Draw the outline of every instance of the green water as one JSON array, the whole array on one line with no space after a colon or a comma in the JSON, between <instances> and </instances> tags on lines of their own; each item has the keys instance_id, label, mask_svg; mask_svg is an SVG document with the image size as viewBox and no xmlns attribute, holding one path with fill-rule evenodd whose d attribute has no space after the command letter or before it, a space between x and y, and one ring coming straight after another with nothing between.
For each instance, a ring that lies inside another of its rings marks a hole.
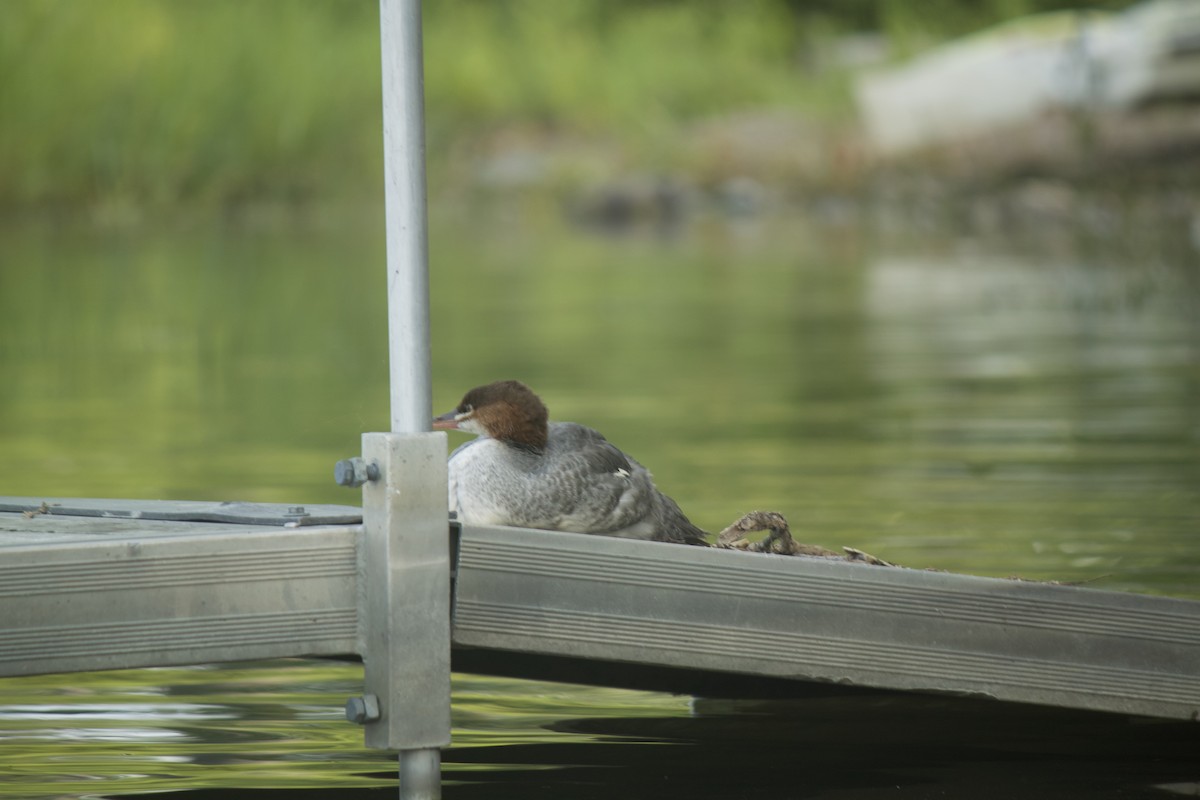
<instances>
[{"instance_id":1,"label":"green water","mask_svg":"<svg viewBox=\"0 0 1200 800\"><path fill-rule=\"evenodd\" d=\"M516 376L539 390L555 417L591 424L647 465L694 521L713 531L752 507L783 510L801 540L833 547L852 545L899 563L986 575L1089 582L1098 588L1200 598L1200 283L1195 253L1138 255L1068 245L988 245L972 241L880 242L859 231L801 229L791 220L736 225L700 218L677 231L606 237L569 228L555 215L517 206L482 213L437 212L431 233L435 408L447 410L474 384ZM35 226L0 231L0 494L354 503L357 496L332 485L332 463L357 451L359 433L388 426L382 224L375 213L330 218L315 212L305 219L121 234ZM994 769L959 773L958 733L923 730L903 747L841 728L840 715L813 705L798 713L705 713L686 698L459 676L455 687L455 745L446 755L449 797L800 796L793 771L807 762L800 741L834 770L804 779L842 798L866 787L914 798L930 785L962 797L981 784L1010 786L1014 796L1070 796L1138 796L1148 785L1200 779L1167 757L1144 763L1020 736L976 745ZM159 791L187 797L303 797L392 796L391 758L362 749L359 730L341 720L341 703L361 685L360 667L306 661L0 680L0 797L112 797ZM1005 759L1045 767L1017 786ZM877 729L896 721L886 709L858 709ZM1090 716L1057 724L1095 727Z\"/></svg>"}]
</instances>

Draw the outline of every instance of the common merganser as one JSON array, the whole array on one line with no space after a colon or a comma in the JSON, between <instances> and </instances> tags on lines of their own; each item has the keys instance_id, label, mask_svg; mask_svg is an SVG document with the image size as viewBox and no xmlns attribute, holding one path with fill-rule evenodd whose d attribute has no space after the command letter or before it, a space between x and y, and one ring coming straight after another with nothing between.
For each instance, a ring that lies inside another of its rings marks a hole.
<instances>
[{"instance_id":1,"label":"common merganser","mask_svg":"<svg viewBox=\"0 0 1200 800\"><path fill-rule=\"evenodd\" d=\"M523 383L509 380L496 382L470 390L455 409L434 419L433 428L458 430L479 435L456 449L449 458L449 507L462 522L590 533L694 545L707 545L705 532L691 523L673 500L657 490L650 472L591 428L568 422L549 422L547 409L538 396Z\"/></svg>"}]
</instances>

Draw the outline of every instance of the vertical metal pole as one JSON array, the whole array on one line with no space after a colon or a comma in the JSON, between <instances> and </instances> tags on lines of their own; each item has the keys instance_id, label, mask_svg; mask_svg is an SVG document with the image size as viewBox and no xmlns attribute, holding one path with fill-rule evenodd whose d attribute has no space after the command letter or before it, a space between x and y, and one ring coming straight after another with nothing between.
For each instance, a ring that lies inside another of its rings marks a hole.
<instances>
[{"instance_id":1,"label":"vertical metal pole","mask_svg":"<svg viewBox=\"0 0 1200 800\"><path fill-rule=\"evenodd\" d=\"M432 414L428 295L428 256L423 89L423 57L420 0L380 0L385 192L392 432L429 431Z\"/></svg>"},{"instance_id":2,"label":"vertical metal pole","mask_svg":"<svg viewBox=\"0 0 1200 800\"><path fill-rule=\"evenodd\" d=\"M440 796L440 748L450 743L449 574L445 433L429 432L432 417L421 10L420 0L380 0L391 408L391 434L364 434L363 458L380 466L380 480L364 484L364 581L367 596L362 600L366 694L378 699L379 717L366 723L366 744L372 747L398 750L399 793L402 800L437 800Z\"/></svg>"}]
</instances>

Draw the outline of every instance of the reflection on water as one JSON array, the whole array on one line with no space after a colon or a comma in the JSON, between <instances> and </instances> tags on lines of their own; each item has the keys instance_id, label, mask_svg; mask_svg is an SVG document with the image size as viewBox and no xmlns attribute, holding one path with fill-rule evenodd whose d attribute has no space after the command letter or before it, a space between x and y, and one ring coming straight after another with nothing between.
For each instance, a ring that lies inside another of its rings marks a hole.
<instances>
[{"instance_id":1,"label":"reflection on water","mask_svg":"<svg viewBox=\"0 0 1200 800\"><path fill-rule=\"evenodd\" d=\"M454 685L454 746L443 755L446 800L477 798L845 797L1094 798L1164 797L1155 787L1172 785L1182 794L1196 788L1200 725L997 706L983 701L867 695L764 702L712 702L657 694L458 676ZM220 667L128 671L75 677L0 681L3 745L0 749L0 797L125 798L147 793L183 800L286 797L322 799L396 796L393 756L361 749L361 730L341 719L341 703L362 688L360 667L326 662L278 661ZM29 686L55 700L56 715L23 715L19 709ZM88 734L58 738L68 729Z\"/></svg>"},{"instance_id":2,"label":"reflection on water","mask_svg":"<svg viewBox=\"0 0 1200 800\"><path fill-rule=\"evenodd\" d=\"M522 377L544 395L554 417L590 423L643 462L698 523L715 530L751 507L778 508L803 539L828 546L853 545L899 563L990 575L1082 581L1107 589L1200 597L1200 277L1188 259L1015 251L940 241L898 250L785 226L749 231L699 223L670 240L584 237L555 223L514 216L496 222L440 217L432 230L435 408L450 408L468 387L499 377ZM335 502L352 499L329 480L333 461L357 450L359 433L388 423L381 227L371 219L355 225L119 236L70 231L5 230L0 259L0 494ZM690 707L688 698L460 677L455 690L455 746L447 755L448 797L586 797L690 795L701 797L1151 796L1150 785L1200 781L1178 748L1196 746L1194 731L1084 715L1005 717L1007 710L961 705L912 708L874 699L812 701L778 709ZM0 680L0 797L105 797L157 791L189 797L344 797L394 792L391 756L362 750L360 731L341 720L342 702L360 690L361 668L323 661Z\"/></svg>"},{"instance_id":3,"label":"reflection on water","mask_svg":"<svg viewBox=\"0 0 1200 800\"><path fill-rule=\"evenodd\" d=\"M886 387L888 411L878 420L881 439L908 438L914 458L887 466L898 485L897 503L922 492L913 482L933 491L919 503L932 501L964 522L953 534L970 536L969 547L984 537L1010 552L1024 552L1031 564L1012 562L1013 571L1049 579L1069 568L1080 579L1104 575L1101 585L1195 596L1200 587L1196 560L1185 543L1197 519L1197 452L1200 447L1200 331L1198 275L1185 269L1095 261L1045 262L979 253L920 257L878 256L870 263L864 301L870 317L870 361L877 384ZM952 568L971 572L972 552Z\"/></svg>"}]
</instances>

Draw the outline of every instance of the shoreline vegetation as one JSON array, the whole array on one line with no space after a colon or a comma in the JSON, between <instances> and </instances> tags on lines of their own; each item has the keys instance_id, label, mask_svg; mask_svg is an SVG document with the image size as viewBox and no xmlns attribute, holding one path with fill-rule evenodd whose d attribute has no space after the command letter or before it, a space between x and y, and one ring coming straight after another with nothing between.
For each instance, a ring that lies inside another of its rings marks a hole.
<instances>
[{"instance_id":1,"label":"shoreline vegetation","mask_svg":"<svg viewBox=\"0 0 1200 800\"><path fill-rule=\"evenodd\" d=\"M770 206L802 206L822 218L863 217L884 203L927 218L962 217L992 227L1026 216L1058 220L1067 215L1104 228L1108 216L1149 204L1149 214L1200 227L1200 214L1186 187L1196 185L1197 165L1159 158L1085 163L1070 152L1041 172L977 163L944 153L885 166L871 161L852 100L852 77L862 66L891 64L936 43L1026 14L1073 5L1069 0L945 0L917 5L897 0L745 0L736 4L705 0L426 0L425 12L427 146L431 200L463 204L501 194L539 197L591 223L666 222L691 207L744 216ZM377 7L371 2L319 0L284 6L261 0L105 0L11 0L0 7L0 210L8 220L38 215L124 226L186 214L233 214L244 208L373 204L382 195ZM1089 3L1118 10L1129 2Z\"/></svg>"}]
</instances>

